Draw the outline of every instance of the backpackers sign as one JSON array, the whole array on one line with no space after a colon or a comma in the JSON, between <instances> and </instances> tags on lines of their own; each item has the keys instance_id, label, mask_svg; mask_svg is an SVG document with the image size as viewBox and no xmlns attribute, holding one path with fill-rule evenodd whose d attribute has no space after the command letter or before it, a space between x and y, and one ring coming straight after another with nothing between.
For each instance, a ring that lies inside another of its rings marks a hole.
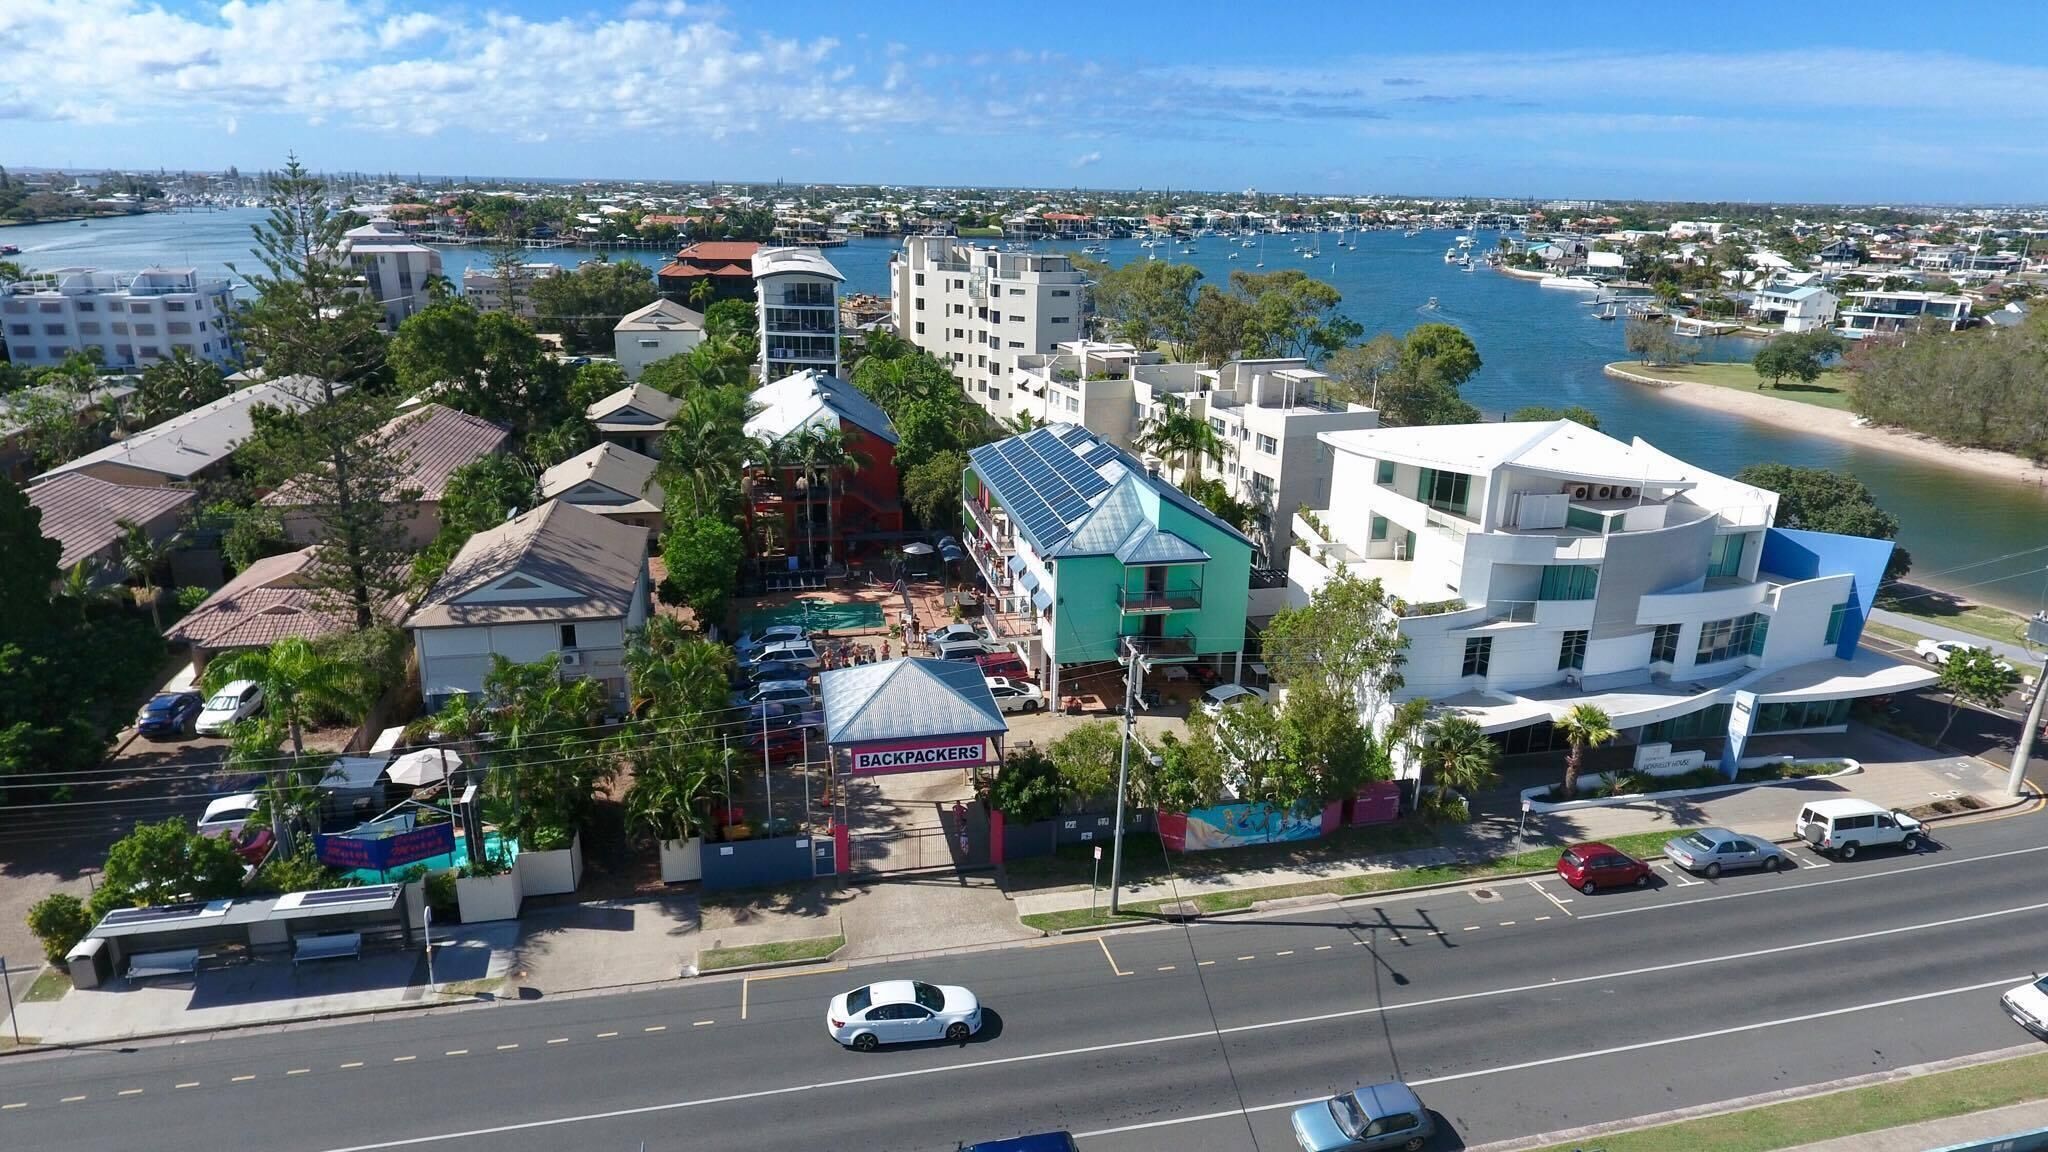
<instances>
[{"instance_id":1,"label":"backpackers sign","mask_svg":"<svg viewBox=\"0 0 2048 1152\"><path fill-rule=\"evenodd\" d=\"M971 767L988 763L986 738L950 738L941 740L855 746L850 752L851 773L855 775L872 775Z\"/></svg>"}]
</instances>

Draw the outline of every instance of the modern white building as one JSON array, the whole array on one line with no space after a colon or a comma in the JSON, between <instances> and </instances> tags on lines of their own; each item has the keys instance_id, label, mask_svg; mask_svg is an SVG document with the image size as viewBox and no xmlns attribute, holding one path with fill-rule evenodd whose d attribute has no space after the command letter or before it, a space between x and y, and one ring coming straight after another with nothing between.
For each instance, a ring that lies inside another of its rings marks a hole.
<instances>
[{"instance_id":1,"label":"modern white building","mask_svg":"<svg viewBox=\"0 0 2048 1152\"><path fill-rule=\"evenodd\" d=\"M1775 281L1756 291L1751 308L1752 318L1764 325L1778 327L1788 334L1825 330L1834 324L1839 301L1833 294L1815 285L1790 286Z\"/></svg>"},{"instance_id":2,"label":"modern white building","mask_svg":"<svg viewBox=\"0 0 2048 1152\"><path fill-rule=\"evenodd\" d=\"M1332 499L1295 517L1296 549L1289 554L1290 597L1302 603L1339 571L1378 581L1400 604L1405 683L1390 702L1419 697L1472 716L1511 753L1556 748L1551 722L1582 701L1605 709L1627 745L1725 742L1720 754L1738 759L1749 735L1841 730L1852 699L1924 687L1934 674L1861 650L1855 645L1891 547L1890 542L1772 528L1778 495L1701 470L1638 440L1627 444L1568 421L1386 429L1322 434L1335 455Z\"/></svg>"},{"instance_id":3,"label":"modern white building","mask_svg":"<svg viewBox=\"0 0 2048 1152\"><path fill-rule=\"evenodd\" d=\"M462 282L463 296L479 311L503 311L511 304L516 315L531 320L538 314L531 290L535 283L558 276L565 271L561 265L542 262L518 264L502 275L493 267L470 268L464 271Z\"/></svg>"},{"instance_id":4,"label":"modern white building","mask_svg":"<svg viewBox=\"0 0 2048 1152\"><path fill-rule=\"evenodd\" d=\"M1839 313L1836 334L1848 339L1915 331L1924 324L1943 327L1953 332L1967 324L1971 314L1971 301L1965 296L1917 291L1860 291L1850 293L1847 304Z\"/></svg>"},{"instance_id":5,"label":"modern white building","mask_svg":"<svg viewBox=\"0 0 2048 1152\"><path fill-rule=\"evenodd\" d=\"M898 334L948 365L969 396L994 415L1009 416L1016 387L1014 379L1022 359L1053 354L1060 345L1084 337L1089 301L1086 278L1066 255L1008 251L974 246L949 236L912 236L891 261L891 304Z\"/></svg>"},{"instance_id":6,"label":"modern white building","mask_svg":"<svg viewBox=\"0 0 2048 1152\"><path fill-rule=\"evenodd\" d=\"M659 360L686 353L701 343L704 337L703 315L667 299L657 300L621 318L614 328L616 360L627 379L637 381L646 366Z\"/></svg>"},{"instance_id":7,"label":"modern white building","mask_svg":"<svg viewBox=\"0 0 2048 1152\"><path fill-rule=\"evenodd\" d=\"M763 248L752 256L752 270L756 282L761 380L770 381L810 368L835 377L841 373L838 292L844 277L821 253L809 248Z\"/></svg>"},{"instance_id":8,"label":"modern white building","mask_svg":"<svg viewBox=\"0 0 2048 1152\"><path fill-rule=\"evenodd\" d=\"M182 350L194 358L228 365L238 357L230 332L233 303L228 279L202 275L193 268L149 268L131 276L85 268L65 268L42 273L0 287L0 332L4 332L12 361L25 367L57 365L72 354L98 349L103 366L113 369L145 367Z\"/></svg>"},{"instance_id":9,"label":"modern white building","mask_svg":"<svg viewBox=\"0 0 2048 1152\"><path fill-rule=\"evenodd\" d=\"M340 253L357 272L365 292L378 304L384 316L384 328L394 331L407 318L430 303L428 282L443 273L440 252L416 241L389 218L380 217L345 232Z\"/></svg>"}]
</instances>

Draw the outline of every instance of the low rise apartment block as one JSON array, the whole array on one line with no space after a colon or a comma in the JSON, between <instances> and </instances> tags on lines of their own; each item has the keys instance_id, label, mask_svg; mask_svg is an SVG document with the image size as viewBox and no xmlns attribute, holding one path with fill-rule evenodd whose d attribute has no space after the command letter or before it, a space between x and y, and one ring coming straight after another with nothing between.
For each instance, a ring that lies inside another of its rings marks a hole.
<instances>
[{"instance_id":1,"label":"low rise apartment block","mask_svg":"<svg viewBox=\"0 0 2048 1152\"><path fill-rule=\"evenodd\" d=\"M97 350L106 369L143 368L183 351L191 357L225 365L238 358L230 330L234 306L227 278L206 276L191 268L149 268L130 276L87 268L67 268L44 272L0 287L0 325L13 362L29 368L58 365L71 355Z\"/></svg>"},{"instance_id":2,"label":"low rise apartment block","mask_svg":"<svg viewBox=\"0 0 2048 1152\"><path fill-rule=\"evenodd\" d=\"M419 243L391 219L379 217L361 226L345 231L340 254L356 271L362 290L380 307L384 329L394 332L405 319L430 304L429 281L444 274L441 256L435 248Z\"/></svg>"},{"instance_id":3,"label":"low rise apartment block","mask_svg":"<svg viewBox=\"0 0 2048 1152\"><path fill-rule=\"evenodd\" d=\"M538 315L532 292L535 284L562 274L566 270L560 265L542 262L517 264L502 272L494 267L471 268L464 271L462 281L463 296L479 311L495 311L508 310L525 319L532 320Z\"/></svg>"},{"instance_id":4,"label":"low rise apartment block","mask_svg":"<svg viewBox=\"0 0 2048 1152\"><path fill-rule=\"evenodd\" d=\"M1060 344L1084 337L1088 304L1087 278L1066 255L1008 251L971 245L949 236L912 236L891 262L891 305L899 336L931 353L950 368L969 396L997 418L1013 415L1020 359L1054 353Z\"/></svg>"}]
</instances>

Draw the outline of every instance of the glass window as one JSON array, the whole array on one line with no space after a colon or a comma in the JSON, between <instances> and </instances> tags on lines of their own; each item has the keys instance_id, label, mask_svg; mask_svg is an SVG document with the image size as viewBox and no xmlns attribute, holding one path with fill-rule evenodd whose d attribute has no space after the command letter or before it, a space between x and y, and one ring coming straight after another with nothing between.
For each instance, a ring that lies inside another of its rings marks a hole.
<instances>
[{"instance_id":1,"label":"glass window","mask_svg":"<svg viewBox=\"0 0 2048 1152\"><path fill-rule=\"evenodd\" d=\"M1395 474L1395 463L1388 460L1377 461L1376 482L1383 485L1389 485L1394 482Z\"/></svg>"},{"instance_id":2,"label":"glass window","mask_svg":"<svg viewBox=\"0 0 2048 1152\"><path fill-rule=\"evenodd\" d=\"M1467 509L1471 476L1462 473L1423 468L1420 472L1416 498L1430 507L1464 516Z\"/></svg>"},{"instance_id":3,"label":"glass window","mask_svg":"<svg viewBox=\"0 0 2048 1152\"><path fill-rule=\"evenodd\" d=\"M1768 628L1768 618L1755 613L1740 617L1708 622L1702 625L1695 657L1695 663L1712 663L1744 655L1757 655L1762 652Z\"/></svg>"},{"instance_id":4,"label":"glass window","mask_svg":"<svg viewBox=\"0 0 2048 1152\"><path fill-rule=\"evenodd\" d=\"M1590 565L1548 565L1543 568L1538 598L1545 601L1576 601L1593 599L1597 591L1598 568Z\"/></svg>"},{"instance_id":5,"label":"glass window","mask_svg":"<svg viewBox=\"0 0 2048 1152\"><path fill-rule=\"evenodd\" d=\"M1584 630L1570 630L1563 634L1557 666L1560 670L1565 669L1583 669L1588 633Z\"/></svg>"},{"instance_id":6,"label":"glass window","mask_svg":"<svg viewBox=\"0 0 2048 1152\"><path fill-rule=\"evenodd\" d=\"M1487 676L1490 660L1491 636L1469 637L1465 643L1461 676Z\"/></svg>"},{"instance_id":7,"label":"glass window","mask_svg":"<svg viewBox=\"0 0 2048 1152\"><path fill-rule=\"evenodd\" d=\"M1838 642L1840 638L1844 621L1849 609L1849 604L1845 602L1831 607L1829 620L1824 638L1826 643L1832 644Z\"/></svg>"},{"instance_id":8,"label":"glass window","mask_svg":"<svg viewBox=\"0 0 2048 1152\"><path fill-rule=\"evenodd\" d=\"M1711 578L1724 577L1740 577L1746 535L1733 535L1717 536L1713 543L1707 575Z\"/></svg>"},{"instance_id":9,"label":"glass window","mask_svg":"<svg viewBox=\"0 0 2048 1152\"><path fill-rule=\"evenodd\" d=\"M1606 518L1594 512L1571 505L1567 510L1566 527L1596 533L1604 534L1608 523Z\"/></svg>"},{"instance_id":10,"label":"glass window","mask_svg":"<svg viewBox=\"0 0 2048 1152\"><path fill-rule=\"evenodd\" d=\"M1274 437L1261 434L1257 438L1257 446L1259 451L1268 454L1278 454L1278 442Z\"/></svg>"},{"instance_id":11,"label":"glass window","mask_svg":"<svg viewBox=\"0 0 2048 1152\"><path fill-rule=\"evenodd\" d=\"M1656 626L1653 636L1651 662L1675 663L1681 625L1673 623Z\"/></svg>"},{"instance_id":12,"label":"glass window","mask_svg":"<svg viewBox=\"0 0 2048 1152\"><path fill-rule=\"evenodd\" d=\"M1383 541L1387 539L1389 530L1389 522L1383 517L1375 515L1370 518L1370 539L1374 541Z\"/></svg>"}]
</instances>

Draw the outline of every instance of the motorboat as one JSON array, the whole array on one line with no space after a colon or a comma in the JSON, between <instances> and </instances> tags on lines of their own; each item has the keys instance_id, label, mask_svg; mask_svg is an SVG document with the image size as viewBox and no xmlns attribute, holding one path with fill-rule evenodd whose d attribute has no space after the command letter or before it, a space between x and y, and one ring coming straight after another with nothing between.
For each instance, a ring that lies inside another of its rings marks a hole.
<instances>
[{"instance_id":1,"label":"motorboat","mask_svg":"<svg viewBox=\"0 0 2048 1152\"><path fill-rule=\"evenodd\" d=\"M1433 311L1438 310L1439 306L1438 298L1431 296L1423 306L1423 310Z\"/></svg>"},{"instance_id":2,"label":"motorboat","mask_svg":"<svg viewBox=\"0 0 2048 1152\"><path fill-rule=\"evenodd\" d=\"M1445 263L1456 263L1460 258L1460 253L1458 248L1454 246L1446 250L1443 258Z\"/></svg>"},{"instance_id":3,"label":"motorboat","mask_svg":"<svg viewBox=\"0 0 2048 1152\"><path fill-rule=\"evenodd\" d=\"M1599 281L1585 276L1553 276L1544 277L1538 281L1538 287L1577 291L1602 292L1606 286Z\"/></svg>"}]
</instances>

